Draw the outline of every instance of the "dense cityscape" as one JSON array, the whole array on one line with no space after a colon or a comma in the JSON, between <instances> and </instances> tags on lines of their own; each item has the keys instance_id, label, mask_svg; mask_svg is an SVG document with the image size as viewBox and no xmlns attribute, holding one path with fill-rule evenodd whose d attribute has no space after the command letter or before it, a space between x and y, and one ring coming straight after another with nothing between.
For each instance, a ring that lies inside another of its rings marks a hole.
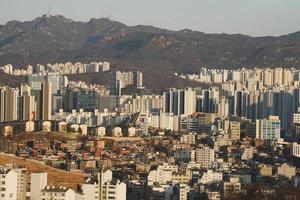
<instances>
[{"instance_id":1,"label":"dense cityscape","mask_svg":"<svg viewBox=\"0 0 300 200\"><path fill-rule=\"evenodd\" d=\"M28 66L23 70L16 69L11 65L6 65L0 69L7 74L18 76L26 76L26 82L18 88L4 86L0 88L0 115L1 127L0 148L2 159L6 160L1 167L0 199L44 199L88 200L97 199L151 199L164 200L207 199L214 200L221 199L262 198L274 198L297 199L297 188L300 182L298 171L300 164L300 106L300 71L295 69L274 68L263 68L224 70L202 68L198 74L175 75L184 79L189 79L208 84L209 87L172 88L159 94L150 93L143 85L143 73L139 71L119 71L112 68L108 62L94 62L87 64L69 63ZM69 81L65 74L75 73L102 73L109 70L109 85L93 85L82 82ZM25 162L33 162L59 170L65 173L73 173L82 177L75 182L71 181L73 174L61 181L57 180L49 183L47 170L41 171L27 168ZM15 162L9 163L9 159L16 159L24 163Z\"/></svg>"},{"instance_id":2,"label":"dense cityscape","mask_svg":"<svg viewBox=\"0 0 300 200\"><path fill-rule=\"evenodd\" d=\"M118 1L92 0L0 0L0 200L300 200L300 1L266 0L188 0L153 0L149 1L133 0Z\"/></svg>"}]
</instances>

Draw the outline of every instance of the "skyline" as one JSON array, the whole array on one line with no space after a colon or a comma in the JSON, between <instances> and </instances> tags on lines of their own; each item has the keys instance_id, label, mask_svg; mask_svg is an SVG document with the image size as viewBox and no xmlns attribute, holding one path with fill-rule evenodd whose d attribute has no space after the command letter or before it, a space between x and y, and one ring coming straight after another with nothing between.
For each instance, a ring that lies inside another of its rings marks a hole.
<instances>
[{"instance_id":1,"label":"skyline","mask_svg":"<svg viewBox=\"0 0 300 200\"><path fill-rule=\"evenodd\" d=\"M188 2L175 1L168 0L161 2L157 0L149 2L143 2L136 0L129 0L125 2L120 2L116 0L109 1L103 0L91 0L87 3L79 0L74 0L71 5L69 0L44 0L40 1L32 0L23 1L11 0L3 0L0 10L0 24L4 24L11 20L28 21L47 13L50 6L52 16L58 14L77 21L87 21L92 18L98 18L111 16L112 20L121 22L130 26L141 24L146 25L152 25L161 28L165 28L173 30L191 29L207 33L215 33L242 34L254 36L278 36L300 31L300 24L298 21L300 14L297 9L300 5L300 2L295 0L284 1L276 0L263 0L265 1L254 0L250 2L242 2L238 0L231 0L230 2L223 0L206 1L202 0L198 1L192 0Z\"/></svg>"},{"instance_id":2,"label":"skyline","mask_svg":"<svg viewBox=\"0 0 300 200\"><path fill-rule=\"evenodd\" d=\"M186 200L205 199L209 200L280 199L300 199L300 21L300 0L154 0L150 1L134 0L1 0L0 17L0 200L107 200Z\"/></svg>"}]
</instances>

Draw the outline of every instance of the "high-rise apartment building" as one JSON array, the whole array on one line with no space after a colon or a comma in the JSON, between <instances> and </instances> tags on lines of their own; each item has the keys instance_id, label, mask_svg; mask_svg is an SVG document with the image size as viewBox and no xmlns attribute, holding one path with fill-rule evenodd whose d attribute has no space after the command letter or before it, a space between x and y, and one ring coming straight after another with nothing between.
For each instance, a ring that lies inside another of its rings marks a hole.
<instances>
[{"instance_id":1,"label":"high-rise apartment building","mask_svg":"<svg viewBox=\"0 0 300 200\"><path fill-rule=\"evenodd\" d=\"M16 174L17 172L17 199L20 200L26 200L26 199L27 179L28 181L27 176L28 176L26 168L14 168L13 170Z\"/></svg>"},{"instance_id":2,"label":"high-rise apartment building","mask_svg":"<svg viewBox=\"0 0 300 200\"><path fill-rule=\"evenodd\" d=\"M73 105L73 109L79 110L82 109L85 111L87 111L91 112L98 108L98 94L96 91L92 90L76 90L72 92L72 96L73 100L72 99Z\"/></svg>"},{"instance_id":3,"label":"high-rise apartment building","mask_svg":"<svg viewBox=\"0 0 300 200\"><path fill-rule=\"evenodd\" d=\"M163 112L166 113L172 113L175 115L187 114L191 114L195 112L196 110L196 93L192 88L188 88L183 90L171 89L163 94Z\"/></svg>"},{"instance_id":4,"label":"high-rise apartment building","mask_svg":"<svg viewBox=\"0 0 300 200\"><path fill-rule=\"evenodd\" d=\"M105 72L106 71L110 70L110 63L105 61L106 62L101 63L103 64L99 66L99 71Z\"/></svg>"},{"instance_id":5,"label":"high-rise apartment building","mask_svg":"<svg viewBox=\"0 0 300 200\"><path fill-rule=\"evenodd\" d=\"M256 138L262 139L268 143L269 143L275 140L276 139L280 138L280 121L278 116L269 116L269 118L267 119L256 120Z\"/></svg>"},{"instance_id":6,"label":"high-rise apartment building","mask_svg":"<svg viewBox=\"0 0 300 200\"><path fill-rule=\"evenodd\" d=\"M8 122L18 120L18 105L19 89L17 88L3 87L5 88L0 88L0 122Z\"/></svg>"},{"instance_id":7,"label":"high-rise apartment building","mask_svg":"<svg viewBox=\"0 0 300 200\"><path fill-rule=\"evenodd\" d=\"M239 140L240 138L240 122L236 121L226 120L224 120L223 125L224 123L223 128L226 132L227 131L229 138L229 139L234 140Z\"/></svg>"},{"instance_id":8,"label":"high-rise apartment building","mask_svg":"<svg viewBox=\"0 0 300 200\"><path fill-rule=\"evenodd\" d=\"M201 97L197 96L197 104L196 108L197 112L213 113L218 112L219 91L219 90L215 88L212 88L208 90L202 90L202 95L200 96ZM199 97L201 99L199 102Z\"/></svg>"},{"instance_id":9,"label":"high-rise apartment building","mask_svg":"<svg viewBox=\"0 0 300 200\"><path fill-rule=\"evenodd\" d=\"M111 95L115 95L120 96L121 94L122 89L128 86L128 85L132 85L136 87L137 88L142 88L143 86L143 73L139 71L133 71L125 72L117 71L115 72L111 72L110 75L109 85L110 93Z\"/></svg>"},{"instance_id":10,"label":"high-rise apartment building","mask_svg":"<svg viewBox=\"0 0 300 200\"><path fill-rule=\"evenodd\" d=\"M31 87L30 87L26 85L21 85L21 94L19 98L19 119L25 121L34 120L34 114L36 111L36 106L35 97L31 95Z\"/></svg>"},{"instance_id":11,"label":"high-rise apartment building","mask_svg":"<svg viewBox=\"0 0 300 200\"><path fill-rule=\"evenodd\" d=\"M245 117L247 114L248 97L249 93L246 91L237 91L235 92L234 105L234 115L235 115L239 117Z\"/></svg>"},{"instance_id":12,"label":"high-rise apartment building","mask_svg":"<svg viewBox=\"0 0 300 200\"><path fill-rule=\"evenodd\" d=\"M51 119L52 103L52 84L48 82L44 82L42 85L42 116L42 120L49 120Z\"/></svg>"},{"instance_id":13,"label":"high-rise apartment building","mask_svg":"<svg viewBox=\"0 0 300 200\"><path fill-rule=\"evenodd\" d=\"M47 173L31 173L31 177L30 194L30 199L33 200L40 200L41 198L41 192L47 185Z\"/></svg>"},{"instance_id":14,"label":"high-rise apartment building","mask_svg":"<svg viewBox=\"0 0 300 200\"><path fill-rule=\"evenodd\" d=\"M265 71L264 69L263 76L263 83L265 86L269 86L273 85L273 75L272 70L268 69L266 69Z\"/></svg>"},{"instance_id":15,"label":"high-rise apartment building","mask_svg":"<svg viewBox=\"0 0 300 200\"><path fill-rule=\"evenodd\" d=\"M283 83L283 69L281 68L277 68L273 70L273 84L278 85L282 85Z\"/></svg>"},{"instance_id":16,"label":"high-rise apartment building","mask_svg":"<svg viewBox=\"0 0 300 200\"><path fill-rule=\"evenodd\" d=\"M118 200L122 200L126 199L126 184L117 180L118 181L113 181L112 176L112 171L108 170L107 171L99 173L97 182L83 184L82 187L83 196L85 200L107 200L111 199Z\"/></svg>"},{"instance_id":17,"label":"high-rise apartment building","mask_svg":"<svg viewBox=\"0 0 300 200\"><path fill-rule=\"evenodd\" d=\"M1 168L0 171L0 200L19 200L18 195L18 174L13 170L5 168Z\"/></svg>"}]
</instances>

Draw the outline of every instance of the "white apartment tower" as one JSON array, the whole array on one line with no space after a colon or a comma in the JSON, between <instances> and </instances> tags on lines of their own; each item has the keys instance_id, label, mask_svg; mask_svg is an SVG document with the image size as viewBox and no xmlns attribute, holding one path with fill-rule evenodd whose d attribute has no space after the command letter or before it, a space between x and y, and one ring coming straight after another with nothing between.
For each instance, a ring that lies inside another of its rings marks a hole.
<instances>
[{"instance_id":1,"label":"white apartment tower","mask_svg":"<svg viewBox=\"0 0 300 200\"><path fill-rule=\"evenodd\" d=\"M27 172L26 168L16 168L12 170L17 174L17 199L20 200L26 200L26 194L27 190L26 192L27 182Z\"/></svg>"},{"instance_id":2,"label":"white apartment tower","mask_svg":"<svg viewBox=\"0 0 300 200\"><path fill-rule=\"evenodd\" d=\"M41 191L47 186L47 173L31 173L31 177L30 194L30 199L33 200L40 200L41 195Z\"/></svg>"},{"instance_id":3,"label":"white apartment tower","mask_svg":"<svg viewBox=\"0 0 300 200\"><path fill-rule=\"evenodd\" d=\"M108 200L112 199L117 200L122 200L126 199L126 184L122 182L118 181L120 180L114 181L112 179L112 172L111 170L107 170L107 171L99 173L98 176L98 182L92 183L83 184L82 186L83 196L84 200Z\"/></svg>"},{"instance_id":4,"label":"white apartment tower","mask_svg":"<svg viewBox=\"0 0 300 200\"><path fill-rule=\"evenodd\" d=\"M9 169L4 168L0 169L0 200L18 200L18 194L17 196L18 188L18 174L14 171L10 169Z\"/></svg>"}]
</instances>

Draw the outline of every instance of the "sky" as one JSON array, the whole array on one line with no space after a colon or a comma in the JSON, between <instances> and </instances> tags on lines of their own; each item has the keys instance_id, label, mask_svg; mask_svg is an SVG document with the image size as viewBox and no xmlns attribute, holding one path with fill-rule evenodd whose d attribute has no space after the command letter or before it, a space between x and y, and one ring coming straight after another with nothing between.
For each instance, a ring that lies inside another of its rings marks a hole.
<instances>
[{"instance_id":1,"label":"sky","mask_svg":"<svg viewBox=\"0 0 300 200\"><path fill-rule=\"evenodd\" d=\"M49 6L52 15L60 14L68 18L78 21L87 21L91 18L98 18L110 16L112 20L118 21L130 25L139 25L137 24L150 25L175 30L181 30L185 28L196 30L208 33L222 33L235 34L239 33L254 36L276 36L290 33L300 31L300 0L0 0L0 24L4 24L11 20L28 21L47 13Z\"/></svg>"}]
</instances>

